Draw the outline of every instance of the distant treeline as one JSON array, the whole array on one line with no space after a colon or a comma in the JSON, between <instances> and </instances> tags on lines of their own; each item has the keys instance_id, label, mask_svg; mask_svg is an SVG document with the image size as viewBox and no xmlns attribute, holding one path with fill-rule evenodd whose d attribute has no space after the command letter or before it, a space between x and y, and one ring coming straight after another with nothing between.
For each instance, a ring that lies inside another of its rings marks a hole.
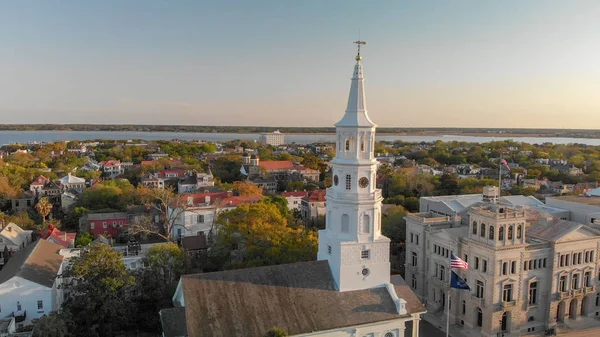
<instances>
[{"instance_id":1,"label":"distant treeline","mask_svg":"<svg viewBox=\"0 0 600 337\"><path fill-rule=\"evenodd\" d=\"M122 125L72 124L0 124L0 130L7 131L127 131L150 132L186 132L209 133L252 133L271 132L278 130L284 133L334 133L336 128L330 127L276 127L254 126L209 126L187 125L134 125L130 124ZM562 137L600 138L600 130L568 129L532 129L488 128L425 128L391 127L381 127L377 129L378 134L385 133L439 133L462 134L487 134L500 136L504 134L516 134L537 136Z\"/></svg>"}]
</instances>

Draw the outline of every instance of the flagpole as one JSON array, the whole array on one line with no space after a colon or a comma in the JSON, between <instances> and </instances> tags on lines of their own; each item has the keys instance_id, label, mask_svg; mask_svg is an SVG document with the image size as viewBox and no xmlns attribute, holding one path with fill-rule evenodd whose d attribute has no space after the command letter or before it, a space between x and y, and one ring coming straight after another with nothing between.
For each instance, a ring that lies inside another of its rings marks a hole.
<instances>
[{"instance_id":1,"label":"flagpole","mask_svg":"<svg viewBox=\"0 0 600 337\"><path fill-rule=\"evenodd\" d=\"M452 287L452 268L450 264L450 266L448 275L449 281L449 287L447 293L447 312L446 331L446 337L449 337L449 333L450 313L450 294Z\"/></svg>"},{"instance_id":2,"label":"flagpole","mask_svg":"<svg viewBox=\"0 0 600 337\"><path fill-rule=\"evenodd\" d=\"M502 185L502 178L501 174L502 164L503 156L501 155L500 157L498 171L499 169L499 193L497 197L496 201L499 205L499 200L501 195Z\"/></svg>"}]
</instances>

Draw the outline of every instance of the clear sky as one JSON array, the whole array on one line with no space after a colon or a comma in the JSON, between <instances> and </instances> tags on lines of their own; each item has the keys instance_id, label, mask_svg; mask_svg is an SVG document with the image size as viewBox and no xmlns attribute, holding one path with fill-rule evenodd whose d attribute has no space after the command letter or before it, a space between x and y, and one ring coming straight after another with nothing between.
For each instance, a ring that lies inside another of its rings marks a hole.
<instances>
[{"instance_id":1,"label":"clear sky","mask_svg":"<svg viewBox=\"0 0 600 337\"><path fill-rule=\"evenodd\" d=\"M493 127L600 128L600 1L507 0L501 1L454 1L246 0L193 1L175 0L23 0L2 2L0 9L0 123L87 123L306 126L330 126L343 116L353 68L357 35L368 42L363 53L369 113L374 122L385 127L419 126Z\"/></svg>"}]
</instances>

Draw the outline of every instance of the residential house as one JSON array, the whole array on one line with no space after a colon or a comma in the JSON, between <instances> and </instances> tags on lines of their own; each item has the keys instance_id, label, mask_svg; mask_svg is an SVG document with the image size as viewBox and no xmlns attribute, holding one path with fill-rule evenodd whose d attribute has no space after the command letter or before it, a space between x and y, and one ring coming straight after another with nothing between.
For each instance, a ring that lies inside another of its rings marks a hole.
<instances>
[{"instance_id":1,"label":"residential house","mask_svg":"<svg viewBox=\"0 0 600 337\"><path fill-rule=\"evenodd\" d=\"M67 152L70 153L80 156L86 154L87 152L87 148L85 144L80 144L78 145L67 149Z\"/></svg>"},{"instance_id":2,"label":"residential house","mask_svg":"<svg viewBox=\"0 0 600 337\"><path fill-rule=\"evenodd\" d=\"M264 178L260 177L257 177L252 180L253 183L257 185L257 187L261 188L265 191L273 193L277 191L278 186L278 182L272 177L268 177Z\"/></svg>"},{"instance_id":3,"label":"residential house","mask_svg":"<svg viewBox=\"0 0 600 337\"><path fill-rule=\"evenodd\" d=\"M584 174L582 169L569 164L555 164L550 166L550 169L553 170L563 173L571 175L580 175Z\"/></svg>"},{"instance_id":4,"label":"residential house","mask_svg":"<svg viewBox=\"0 0 600 337\"><path fill-rule=\"evenodd\" d=\"M177 184L179 194L192 193L196 191L205 187L214 187L214 177L209 169L208 173L189 172L181 179L180 179Z\"/></svg>"},{"instance_id":5,"label":"residential house","mask_svg":"<svg viewBox=\"0 0 600 337\"><path fill-rule=\"evenodd\" d=\"M153 188L164 189L165 186L164 181L161 177L160 179L157 174L149 173L144 175L143 175L141 179L141 184L146 187Z\"/></svg>"},{"instance_id":6,"label":"residential house","mask_svg":"<svg viewBox=\"0 0 600 337\"><path fill-rule=\"evenodd\" d=\"M33 319L38 319L43 316L57 310L55 299L57 290L55 282L64 257L58 253L63 247L45 240L39 240L34 243L15 253L0 272L0 309L4 315L12 315L15 319L18 328L31 323Z\"/></svg>"},{"instance_id":7,"label":"residential house","mask_svg":"<svg viewBox=\"0 0 600 337\"><path fill-rule=\"evenodd\" d=\"M0 337L30 337L34 335L34 331L25 331L17 332L17 325L15 317L8 317L4 318L0 318Z\"/></svg>"},{"instance_id":8,"label":"residential house","mask_svg":"<svg viewBox=\"0 0 600 337\"><path fill-rule=\"evenodd\" d=\"M60 198L61 207L64 212L68 212L71 208L77 201L80 198L81 194L75 190L68 190L61 193Z\"/></svg>"},{"instance_id":9,"label":"residential house","mask_svg":"<svg viewBox=\"0 0 600 337\"><path fill-rule=\"evenodd\" d=\"M114 178L124 174L125 170L125 169L122 163L118 160L109 160L107 161L99 163L102 165L102 169L106 176L110 178Z\"/></svg>"},{"instance_id":10,"label":"residential house","mask_svg":"<svg viewBox=\"0 0 600 337\"><path fill-rule=\"evenodd\" d=\"M251 181L260 178L274 178L278 183L280 188L290 181L304 181L305 183L310 181L318 183L320 172L303 166L297 163L290 161L282 160L284 161L260 161L260 160L257 154L250 155L246 151L242 156L242 166L239 171Z\"/></svg>"},{"instance_id":11,"label":"residential house","mask_svg":"<svg viewBox=\"0 0 600 337\"><path fill-rule=\"evenodd\" d=\"M300 206L300 210L303 220L307 222L317 219L321 216L325 216L326 212L326 191L328 191L324 189L322 190L315 190L308 192L306 196L302 197Z\"/></svg>"},{"instance_id":12,"label":"residential house","mask_svg":"<svg viewBox=\"0 0 600 337\"><path fill-rule=\"evenodd\" d=\"M287 199L288 209L291 211L296 210L300 211L302 199L308 195L308 191L299 191L287 192L287 191L282 193L282 196Z\"/></svg>"},{"instance_id":13,"label":"residential house","mask_svg":"<svg viewBox=\"0 0 600 337\"><path fill-rule=\"evenodd\" d=\"M169 157L170 156L166 153L150 153L152 154L148 154L146 157L147 160L153 161Z\"/></svg>"},{"instance_id":14,"label":"residential house","mask_svg":"<svg viewBox=\"0 0 600 337\"><path fill-rule=\"evenodd\" d=\"M107 213L90 213L84 216L80 220L80 230L83 232L88 231L95 236L102 235L106 237L116 238L128 228L129 224L129 215L125 212L109 212Z\"/></svg>"},{"instance_id":15,"label":"residential house","mask_svg":"<svg viewBox=\"0 0 600 337\"><path fill-rule=\"evenodd\" d=\"M32 209L35 204L35 198L36 198L34 193L30 191L25 191L15 198L11 198L11 209L15 212L26 211Z\"/></svg>"},{"instance_id":16,"label":"residential house","mask_svg":"<svg viewBox=\"0 0 600 337\"><path fill-rule=\"evenodd\" d=\"M67 175L61 178L56 181L57 185L61 188L62 191L70 190L74 190L80 193L83 192L86 187L86 183L84 178L80 178L73 175L69 172Z\"/></svg>"},{"instance_id":17,"label":"residential house","mask_svg":"<svg viewBox=\"0 0 600 337\"><path fill-rule=\"evenodd\" d=\"M39 175L30 185L29 190L33 192L38 196L43 196L42 194L42 190L45 186L51 182L50 180L43 175Z\"/></svg>"},{"instance_id":18,"label":"residential house","mask_svg":"<svg viewBox=\"0 0 600 337\"><path fill-rule=\"evenodd\" d=\"M203 193L187 194L181 195L181 201L185 205L172 205L168 211L171 216L176 218L171 232L172 238L180 238L188 236L204 235L208 235L213 226L215 217L220 211L234 209L240 204L245 203L254 203L258 202L264 198L263 196L232 196L232 192L211 192L207 193Z\"/></svg>"},{"instance_id":19,"label":"residential house","mask_svg":"<svg viewBox=\"0 0 600 337\"><path fill-rule=\"evenodd\" d=\"M61 231L57 228L50 224L47 230L42 232L41 238L53 243L60 245L64 248L75 248L75 241L77 233L70 233Z\"/></svg>"},{"instance_id":20,"label":"residential house","mask_svg":"<svg viewBox=\"0 0 600 337\"><path fill-rule=\"evenodd\" d=\"M17 251L24 248L32 242L32 230L23 230L17 225L13 223L9 223L8 225L4 226L0 232L0 266L4 265L7 257L8 258Z\"/></svg>"}]
</instances>

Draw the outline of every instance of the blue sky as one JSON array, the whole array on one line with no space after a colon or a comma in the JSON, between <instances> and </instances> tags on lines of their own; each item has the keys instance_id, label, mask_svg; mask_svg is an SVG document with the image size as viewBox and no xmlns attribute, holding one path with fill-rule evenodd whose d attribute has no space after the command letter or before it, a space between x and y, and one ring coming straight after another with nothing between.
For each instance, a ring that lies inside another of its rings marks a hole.
<instances>
[{"instance_id":1,"label":"blue sky","mask_svg":"<svg viewBox=\"0 0 600 337\"><path fill-rule=\"evenodd\" d=\"M363 52L368 106L372 119L381 126L530 127L574 128L600 128L600 2L536 0L520 1L360 1L338 0L273 1L45 0L4 1L0 15L0 123L115 123L223 125L329 126L342 117L354 62L355 47L351 42L360 34L368 43Z\"/></svg>"}]
</instances>

